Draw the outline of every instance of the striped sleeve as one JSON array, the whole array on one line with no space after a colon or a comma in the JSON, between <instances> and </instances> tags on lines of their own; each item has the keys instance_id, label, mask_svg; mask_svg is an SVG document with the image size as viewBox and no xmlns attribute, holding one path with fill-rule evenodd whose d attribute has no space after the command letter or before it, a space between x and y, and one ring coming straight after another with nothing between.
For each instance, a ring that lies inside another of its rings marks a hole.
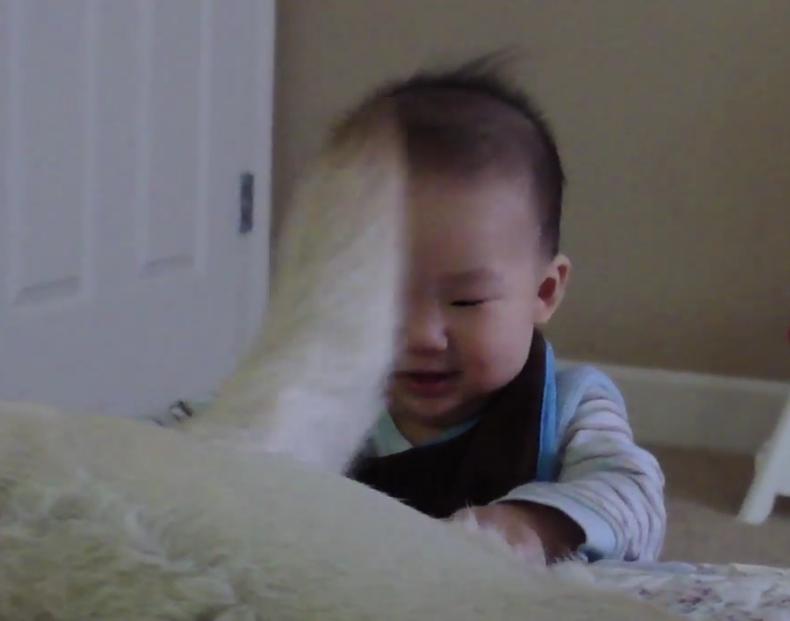
<instances>
[{"instance_id":1,"label":"striped sleeve","mask_svg":"<svg viewBox=\"0 0 790 621\"><path fill-rule=\"evenodd\" d=\"M627 560L656 560L660 553L665 535L666 519L663 494L664 477L656 458L635 444L622 397L617 389L605 375L593 369L581 368L568 375L559 392L565 393L558 419L558 438L559 474L556 482L534 482L515 488L502 501L526 501L553 507L563 512L580 525L586 536L586 541L581 550L592 559L605 558Z\"/></svg>"}]
</instances>

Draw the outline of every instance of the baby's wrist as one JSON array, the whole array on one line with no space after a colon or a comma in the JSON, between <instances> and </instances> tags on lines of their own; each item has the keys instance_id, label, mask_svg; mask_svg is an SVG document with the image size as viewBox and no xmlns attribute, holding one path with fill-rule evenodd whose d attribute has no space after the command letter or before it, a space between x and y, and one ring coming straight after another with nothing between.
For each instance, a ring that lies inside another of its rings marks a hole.
<instances>
[{"instance_id":1,"label":"baby's wrist","mask_svg":"<svg viewBox=\"0 0 790 621\"><path fill-rule=\"evenodd\" d=\"M579 525L562 511L546 505L525 501L506 501L500 504L512 507L524 521L539 537L543 545L547 560L552 561L560 559L573 553L586 539L584 532Z\"/></svg>"}]
</instances>

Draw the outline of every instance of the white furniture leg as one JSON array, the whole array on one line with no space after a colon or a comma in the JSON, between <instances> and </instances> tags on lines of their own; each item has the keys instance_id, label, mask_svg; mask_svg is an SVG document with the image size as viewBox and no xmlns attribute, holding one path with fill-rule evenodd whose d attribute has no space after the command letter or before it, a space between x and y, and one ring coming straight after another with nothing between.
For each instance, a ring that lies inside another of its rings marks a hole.
<instances>
[{"instance_id":1,"label":"white furniture leg","mask_svg":"<svg viewBox=\"0 0 790 621\"><path fill-rule=\"evenodd\" d=\"M790 398L787 403L781 416L777 427L772 437L759 454L756 460L755 477L739 514L739 519L750 524L760 524L770 515L777 495L790 495Z\"/></svg>"}]
</instances>

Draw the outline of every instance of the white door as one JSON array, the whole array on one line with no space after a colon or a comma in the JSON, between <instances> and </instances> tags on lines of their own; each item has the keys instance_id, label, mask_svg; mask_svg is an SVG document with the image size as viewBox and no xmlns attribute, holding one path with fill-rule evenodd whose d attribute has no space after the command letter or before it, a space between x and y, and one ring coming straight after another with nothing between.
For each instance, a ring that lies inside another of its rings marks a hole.
<instances>
[{"instance_id":1,"label":"white door","mask_svg":"<svg viewBox=\"0 0 790 621\"><path fill-rule=\"evenodd\" d=\"M230 371L257 324L263 307L267 268L269 169L274 0L0 0L0 399L34 400L117 415L148 415L176 398L203 395ZM240 177L246 172L254 173L255 195L254 227L243 235L240 229Z\"/></svg>"}]
</instances>

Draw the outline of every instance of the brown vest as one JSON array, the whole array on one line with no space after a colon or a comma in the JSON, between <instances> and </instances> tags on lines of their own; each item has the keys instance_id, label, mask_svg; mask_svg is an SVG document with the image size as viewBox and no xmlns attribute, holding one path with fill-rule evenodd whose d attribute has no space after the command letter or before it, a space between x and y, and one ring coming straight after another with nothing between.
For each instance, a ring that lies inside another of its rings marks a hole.
<instances>
[{"instance_id":1,"label":"brown vest","mask_svg":"<svg viewBox=\"0 0 790 621\"><path fill-rule=\"evenodd\" d=\"M546 345L542 336L536 331L527 362L517 377L492 398L480 419L471 429L444 442L418 447L383 457L359 457L350 468L350 477L395 498L420 511L436 518L445 518L464 506L486 504L504 496L516 486L535 480L540 440L541 417L546 368Z\"/></svg>"}]
</instances>

